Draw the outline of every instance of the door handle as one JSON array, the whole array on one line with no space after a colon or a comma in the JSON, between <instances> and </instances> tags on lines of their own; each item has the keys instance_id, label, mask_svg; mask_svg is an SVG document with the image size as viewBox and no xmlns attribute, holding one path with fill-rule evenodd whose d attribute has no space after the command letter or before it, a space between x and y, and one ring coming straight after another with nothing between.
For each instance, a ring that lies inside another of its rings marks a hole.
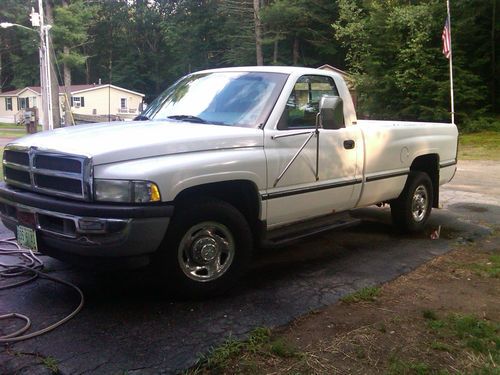
<instances>
[{"instance_id":1,"label":"door handle","mask_svg":"<svg viewBox=\"0 0 500 375\"><path fill-rule=\"evenodd\" d=\"M345 149L353 149L355 146L355 141L353 140L345 140L343 143Z\"/></svg>"}]
</instances>

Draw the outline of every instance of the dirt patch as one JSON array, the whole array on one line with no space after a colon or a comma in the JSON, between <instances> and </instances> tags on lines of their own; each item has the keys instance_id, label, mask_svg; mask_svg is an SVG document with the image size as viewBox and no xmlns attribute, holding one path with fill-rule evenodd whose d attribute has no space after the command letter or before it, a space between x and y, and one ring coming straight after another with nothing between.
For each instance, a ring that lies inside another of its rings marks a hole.
<instances>
[{"instance_id":1,"label":"dirt patch","mask_svg":"<svg viewBox=\"0 0 500 375\"><path fill-rule=\"evenodd\" d=\"M499 374L500 370L500 239L498 233L477 244L462 246L447 254L436 258L412 272L378 288L363 289L355 295L323 310L314 312L296 320L286 327L264 334L262 330L252 333L247 343L230 342L212 352L192 373L251 374L430 374L464 373Z\"/></svg>"}]
</instances>

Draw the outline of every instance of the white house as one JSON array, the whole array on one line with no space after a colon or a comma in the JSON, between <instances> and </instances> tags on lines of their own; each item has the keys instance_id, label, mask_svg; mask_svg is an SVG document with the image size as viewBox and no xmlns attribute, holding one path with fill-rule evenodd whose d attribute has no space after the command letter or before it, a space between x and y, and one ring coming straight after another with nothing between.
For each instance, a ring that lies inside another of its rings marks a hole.
<instances>
[{"instance_id":1,"label":"white house","mask_svg":"<svg viewBox=\"0 0 500 375\"><path fill-rule=\"evenodd\" d=\"M109 84L93 84L91 85L73 85L69 87L69 93L66 93L64 85L59 87L59 98L61 113L63 112L67 102L71 107L71 112L76 116L81 115L90 118L93 116L103 116L110 115L114 118L125 119L129 119L134 117L140 112L143 102L144 94ZM11 123L18 123L23 118L25 110L31 108L37 108L40 122L43 123L43 109L41 105L41 90L39 86L30 86L20 89L0 93L0 122Z\"/></svg>"},{"instance_id":2,"label":"white house","mask_svg":"<svg viewBox=\"0 0 500 375\"><path fill-rule=\"evenodd\" d=\"M357 94L355 82L352 76L348 73L347 72L328 64L325 64L321 66L316 69L320 69L329 71L333 71L340 74L342 76L346 83L348 87L352 97L354 105L357 106L358 96Z\"/></svg>"}]
</instances>

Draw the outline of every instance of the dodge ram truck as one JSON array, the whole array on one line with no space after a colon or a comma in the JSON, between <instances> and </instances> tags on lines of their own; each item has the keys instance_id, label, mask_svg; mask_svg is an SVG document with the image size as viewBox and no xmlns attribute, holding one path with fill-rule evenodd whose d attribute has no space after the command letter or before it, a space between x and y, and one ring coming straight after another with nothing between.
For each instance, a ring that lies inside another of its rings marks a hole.
<instances>
[{"instance_id":1,"label":"dodge ram truck","mask_svg":"<svg viewBox=\"0 0 500 375\"><path fill-rule=\"evenodd\" d=\"M240 67L200 71L181 78L164 92L133 121L80 125L23 137L8 144L3 155L4 182L0 185L0 213L3 223L14 232L21 245L65 261L83 265L139 267L149 265L155 268L163 285L180 294L201 297L219 293L233 285L250 263L252 250L261 244L278 243L349 224L348 212L354 208L389 202L394 225L405 231L422 231L433 207L438 207L440 185L452 180L456 170L458 133L455 124L390 121L358 120L349 91L342 77L334 72L299 67Z\"/></svg>"}]
</instances>

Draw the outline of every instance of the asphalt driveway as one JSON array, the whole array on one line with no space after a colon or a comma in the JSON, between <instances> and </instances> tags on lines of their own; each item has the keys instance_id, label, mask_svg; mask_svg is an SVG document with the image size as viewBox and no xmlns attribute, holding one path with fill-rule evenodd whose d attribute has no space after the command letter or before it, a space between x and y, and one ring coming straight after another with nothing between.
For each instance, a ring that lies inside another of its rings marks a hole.
<instances>
[{"instance_id":1,"label":"asphalt driveway","mask_svg":"<svg viewBox=\"0 0 500 375\"><path fill-rule=\"evenodd\" d=\"M31 340L0 348L0 373L43 374L56 366L60 374L139 374L176 373L192 365L200 355L229 337L242 338L255 327L263 326L272 327L284 325L301 315L335 302L342 296L363 287L382 283L410 271L425 262L452 249L458 243L471 243L491 232L487 225L500 223L500 164L495 162L460 162L457 175L453 182L442 188L442 209L434 211L426 233L414 236L399 235L391 228L389 210L374 208L358 210L356 215L365 219L360 225L341 231L334 231L308 239L287 247L259 253L251 272L240 287L223 297L202 302L178 302L164 295L149 275L141 271L101 274L76 269L44 256L47 271L81 286L86 298L85 307L75 318L52 332ZM46 280L38 280L23 287L0 291L0 314L14 311L29 315L33 321L33 329L39 329L68 314L79 301L73 290ZM6 331L15 327L4 322L1 326ZM9 236L5 228L1 228L0 237ZM439 239L431 239L431 234L439 232Z\"/></svg>"}]
</instances>

